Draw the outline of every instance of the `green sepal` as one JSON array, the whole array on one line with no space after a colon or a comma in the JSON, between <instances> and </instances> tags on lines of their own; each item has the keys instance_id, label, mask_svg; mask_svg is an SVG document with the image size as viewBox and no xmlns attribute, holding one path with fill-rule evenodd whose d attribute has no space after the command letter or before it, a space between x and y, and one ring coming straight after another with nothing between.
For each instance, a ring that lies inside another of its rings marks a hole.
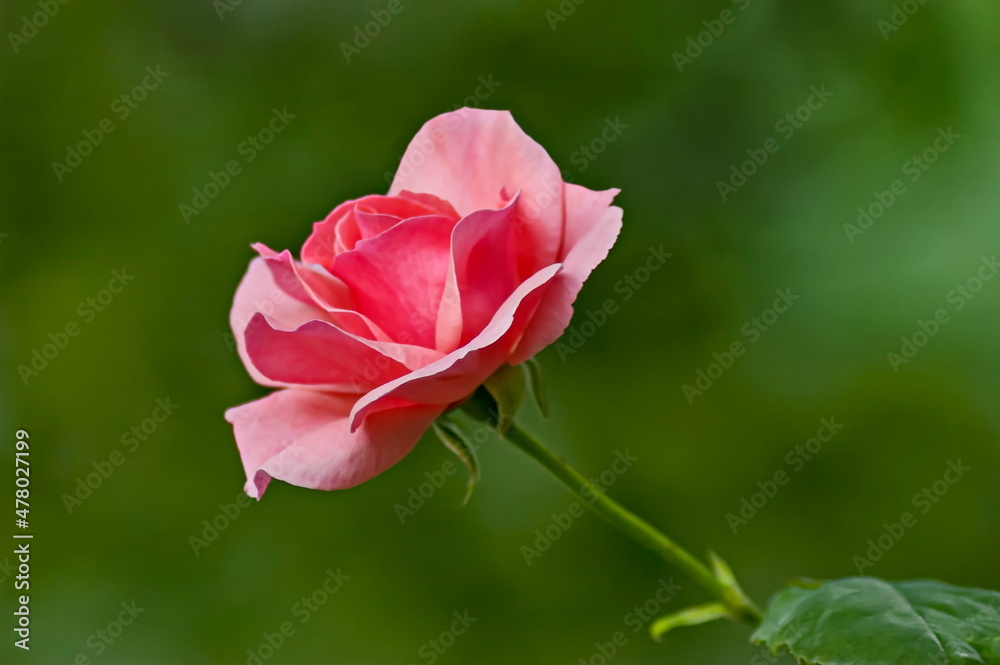
<instances>
[{"instance_id":1,"label":"green sepal","mask_svg":"<svg viewBox=\"0 0 1000 665\"><path fill-rule=\"evenodd\" d=\"M537 407L543 418L548 418L550 414L550 405L548 399L548 395L542 372L541 367L535 356L523 363L527 373L531 388L531 392Z\"/></svg>"},{"instance_id":2,"label":"green sepal","mask_svg":"<svg viewBox=\"0 0 1000 665\"><path fill-rule=\"evenodd\" d=\"M466 467L468 472L467 488L461 505L466 505L471 497L480 476L478 460L473 445L465 436L457 425L445 418L441 418L433 423L433 429L442 442L461 460Z\"/></svg>"},{"instance_id":3,"label":"green sepal","mask_svg":"<svg viewBox=\"0 0 1000 665\"><path fill-rule=\"evenodd\" d=\"M501 435L505 433L517 412L524 401L527 391L526 370L521 366L513 366L505 364L484 382L483 387L493 399L495 410L494 424Z\"/></svg>"},{"instance_id":4,"label":"green sepal","mask_svg":"<svg viewBox=\"0 0 1000 665\"><path fill-rule=\"evenodd\" d=\"M659 618L650 626L650 634L654 640L661 641L663 635L672 630L682 627L694 626L725 618L731 619L732 615L726 606L721 603L710 603L679 611Z\"/></svg>"}]
</instances>

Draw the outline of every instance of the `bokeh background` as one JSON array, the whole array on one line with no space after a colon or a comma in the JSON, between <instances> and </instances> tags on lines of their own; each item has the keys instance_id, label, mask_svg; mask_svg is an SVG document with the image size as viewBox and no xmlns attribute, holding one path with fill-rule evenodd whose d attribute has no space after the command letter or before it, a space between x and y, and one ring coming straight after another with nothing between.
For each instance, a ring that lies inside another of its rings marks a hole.
<instances>
[{"instance_id":1,"label":"bokeh background","mask_svg":"<svg viewBox=\"0 0 1000 665\"><path fill-rule=\"evenodd\" d=\"M14 431L31 431L34 635L30 654L11 647L13 584L8 566L0 570L4 662L71 663L245 663L296 609L338 567L351 578L264 662L405 665L413 663L600 663L595 645L623 629L629 640L612 659L619 663L748 663L758 656L744 628L725 622L679 632L660 645L625 622L671 576L685 587L664 611L706 598L676 572L587 514L528 566L522 553L572 498L508 444L489 440L480 450L483 479L468 507L460 508L464 477L456 473L402 524L396 508L451 456L430 436L393 470L354 490L325 494L274 483L264 500L227 519L244 479L224 408L266 394L249 379L227 340L227 308L256 241L297 250L315 220L346 199L383 191L410 137L427 118L466 103L510 110L575 182L594 188L620 187L626 222L619 243L581 293L575 327L608 298L619 308L575 353L542 352L555 413L547 422L527 408L522 420L589 474L599 474L625 449L639 459L608 491L694 550L720 551L759 601L793 577L847 577L885 527L910 510L918 521L867 573L890 578L932 577L998 589L1000 365L997 343L1000 280L989 281L957 312L948 294L999 251L1000 8L987 1L909 3L906 23L887 33L894 6L886 0L660 2L400 0L390 21L348 61L344 48L389 2L67 2L35 32L24 28L41 4L4 0L0 57L2 172L0 230L3 492L12 492ZM799 297L702 395L689 401L681 391L773 303L778 288ZM781 469L792 478L735 535L726 517ZM717 185L772 136L781 148L724 202ZM942 307L951 317L910 361L893 369L887 357ZM187 223L179 209L233 158L243 170ZM52 166L106 117L115 128L61 181ZM71 321L81 330L38 374L24 379L18 369ZM907 189L861 236L844 230L898 177ZM823 417L844 427L797 473L785 457L815 434ZM275 107L296 116L250 163L238 146L268 124ZM117 450L125 461L71 512L63 498ZM924 514L912 502L957 460L971 469ZM902 169L949 127L960 136L914 183ZM627 299L617 286L661 246L673 256ZM160 397L179 405L140 445L124 446L122 435L151 416ZM92 317L77 309L123 269L135 279ZM158 66L167 74L124 119L113 104ZM464 611L477 620L444 654L427 648ZM728 8L731 20L679 69L676 58ZM109 644L99 636L133 599L144 611ZM799 111L815 85L833 93L817 110ZM790 136L775 123L796 111L809 116ZM206 520L226 526L202 549Z\"/></svg>"}]
</instances>

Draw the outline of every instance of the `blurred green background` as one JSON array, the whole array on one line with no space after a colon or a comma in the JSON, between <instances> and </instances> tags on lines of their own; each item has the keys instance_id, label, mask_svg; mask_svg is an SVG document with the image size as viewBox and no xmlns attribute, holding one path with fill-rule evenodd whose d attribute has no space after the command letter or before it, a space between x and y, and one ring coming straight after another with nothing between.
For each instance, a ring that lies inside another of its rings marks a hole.
<instances>
[{"instance_id":1,"label":"blurred green background","mask_svg":"<svg viewBox=\"0 0 1000 665\"><path fill-rule=\"evenodd\" d=\"M3 1L0 58L2 347L6 370L0 404L3 478L12 478L14 431L29 429L32 444L33 640L30 654L12 648L11 544L0 547L1 662L72 663L79 653L94 663L245 663L286 620L296 628L266 663L601 663L596 645L626 632L615 663L760 663L743 627L725 622L675 633L661 645L629 626L629 613L653 596L662 578L685 585L664 611L706 599L692 584L587 514L528 566L521 551L572 502L569 495L512 446L490 440L480 448L483 480L468 507L459 508L465 477L456 473L402 524L395 509L451 456L430 436L397 467L355 490L326 494L273 483L264 500L228 517L245 481L224 409L262 395L227 344L227 308L256 241L297 251L314 222L343 200L383 191L409 139L426 119L467 102L508 110L576 182L597 189L620 187L626 222L619 243L580 294L575 327L609 298L619 309L573 354L542 353L555 411L547 422L527 408L522 420L589 474L600 474L625 449L639 460L610 487L611 494L696 551L718 550L760 601L792 577L847 577L887 524L912 511L918 522L867 573L889 578L932 577L998 589L1000 360L996 349L1000 280L986 281L972 299L948 297L999 250L1000 8L988 1L907 3L915 13L889 33L893 4L883 1L453 2L422 0L343 2L52 2L41 29L26 28L39 3ZM735 535L726 517L781 469L791 478ZM234 158L242 171L188 224L178 209ZM736 340L747 350L692 404L681 390ZM914 357L894 370L887 357L942 307L950 318ZM780 148L724 202L717 185L771 137ZM958 459L971 470L924 514L912 501ZM266 125L276 107L296 116L250 163L238 146ZM915 182L903 169L948 126L961 136ZM351 579L303 624L295 607L338 568ZM787 457L831 417L844 428L797 472ZM844 231L897 178L906 190L861 236ZM117 450L124 461L80 504L67 509L64 497ZM660 246L673 256L627 299L616 286ZM17 371L72 321L80 330L36 376ZM69 173L54 167L106 117L115 128ZM753 342L743 328L771 306L779 288L800 298ZM143 442L125 445L122 435L152 416L159 397L178 406ZM87 305L122 268L135 278L96 313ZM430 645L464 611L477 620L441 654ZM144 611L109 644L99 636L133 599ZM123 100L158 65L167 75L123 116ZM392 19L348 60L344 49L374 16ZM205 520L226 526L196 554L191 537L205 538ZM834 94L817 108L801 112L815 85ZM796 112L809 116L789 135L775 123ZM626 125L604 145L599 140L608 120ZM696 55L678 68L677 51Z\"/></svg>"}]
</instances>

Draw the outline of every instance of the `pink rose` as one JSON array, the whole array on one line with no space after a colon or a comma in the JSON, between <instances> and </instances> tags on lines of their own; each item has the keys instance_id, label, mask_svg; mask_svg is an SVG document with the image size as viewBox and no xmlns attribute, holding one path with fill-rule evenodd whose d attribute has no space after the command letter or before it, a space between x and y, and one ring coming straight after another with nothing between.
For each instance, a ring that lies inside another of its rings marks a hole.
<instances>
[{"instance_id":1,"label":"pink rose","mask_svg":"<svg viewBox=\"0 0 1000 665\"><path fill-rule=\"evenodd\" d=\"M557 339L569 324L574 300L590 272L604 259L620 231L622 210L610 204L619 190L597 192L563 181L559 169L543 148L524 133L508 112L462 109L429 120L410 143L388 193L345 202L315 226L297 261L287 250L278 253L260 244L236 293L230 320L241 360L256 383L280 389L263 398L228 410L247 478L246 493L259 499L273 477L303 487L329 490L347 488L366 481L401 460L440 414L472 393L504 363L520 364Z\"/></svg>"}]
</instances>

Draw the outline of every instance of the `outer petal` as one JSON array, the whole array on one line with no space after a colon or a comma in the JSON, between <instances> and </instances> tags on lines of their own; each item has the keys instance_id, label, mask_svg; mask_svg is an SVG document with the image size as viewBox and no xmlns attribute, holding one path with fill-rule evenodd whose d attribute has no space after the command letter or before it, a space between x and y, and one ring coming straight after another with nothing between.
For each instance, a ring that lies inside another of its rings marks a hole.
<instances>
[{"instance_id":1,"label":"outer petal","mask_svg":"<svg viewBox=\"0 0 1000 665\"><path fill-rule=\"evenodd\" d=\"M539 144L525 134L508 112L464 108L432 118L419 131L407 148L389 192L393 195L404 190L430 193L449 201L462 216L481 209L504 207L509 195L519 190L521 194L517 210L524 232L524 241L534 248L534 252L525 255L519 268L520 277L524 279L543 267L557 262L563 229L562 177L559 168Z\"/></svg>"},{"instance_id":2,"label":"outer petal","mask_svg":"<svg viewBox=\"0 0 1000 665\"><path fill-rule=\"evenodd\" d=\"M309 321L316 320L328 320L328 313L317 305L307 304L290 296L285 289L276 284L271 271L263 258L255 258L250 263L248 269L236 291L230 315L230 324L235 340L238 353L249 373L255 382L265 386L278 387L284 384L266 378L255 368L246 351L245 336L248 328L258 313L263 313L271 324L281 329L292 330Z\"/></svg>"},{"instance_id":3,"label":"outer petal","mask_svg":"<svg viewBox=\"0 0 1000 665\"><path fill-rule=\"evenodd\" d=\"M536 310L550 284L560 271L562 265L554 264L540 271L521 284L498 310L489 325L467 345L422 368L381 386L361 397L353 408L351 416L352 428L357 428L371 414L390 408L401 399L407 402L445 407L466 397L503 364Z\"/></svg>"},{"instance_id":4,"label":"outer petal","mask_svg":"<svg viewBox=\"0 0 1000 665\"><path fill-rule=\"evenodd\" d=\"M622 209L609 205L620 190L615 189L597 192L572 184L566 184L566 243L563 261L564 269L553 282L510 360L510 364L517 364L531 357L556 340L565 331L573 315L572 305L587 278L596 266L605 259L616 240L622 225Z\"/></svg>"},{"instance_id":5,"label":"outer petal","mask_svg":"<svg viewBox=\"0 0 1000 665\"><path fill-rule=\"evenodd\" d=\"M357 310L371 319L395 341L435 349L435 324L447 274L449 261L449 240L455 221L445 217L428 216L408 219L374 238L360 241L354 250L339 254L334 262L334 274L350 287L357 303Z\"/></svg>"},{"instance_id":6,"label":"outer petal","mask_svg":"<svg viewBox=\"0 0 1000 665\"><path fill-rule=\"evenodd\" d=\"M324 321L310 321L291 331L277 330L268 324L262 314L257 314L246 332L247 355L255 368L264 376L285 386L300 386L344 393L362 393L417 368L439 359L443 354L433 350L388 342L371 341L350 334Z\"/></svg>"},{"instance_id":7,"label":"outer petal","mask_svg":"<svg viewBox=\"0 0 1000 665\"><path fill-rule=\"evenodd\" d=\"M408 453L443 409L425 406L404 406L372 415L355 433L350 431L348 416L354 403L354 398L312 391L289 389L275 392L259 400L229 409L225 417L233 426L247 479L245 490L250 496L260 499L273 477L303 487L326 490L343 489L357 485L379 474L398 462Z\"/></svg>"}]
</instances>

